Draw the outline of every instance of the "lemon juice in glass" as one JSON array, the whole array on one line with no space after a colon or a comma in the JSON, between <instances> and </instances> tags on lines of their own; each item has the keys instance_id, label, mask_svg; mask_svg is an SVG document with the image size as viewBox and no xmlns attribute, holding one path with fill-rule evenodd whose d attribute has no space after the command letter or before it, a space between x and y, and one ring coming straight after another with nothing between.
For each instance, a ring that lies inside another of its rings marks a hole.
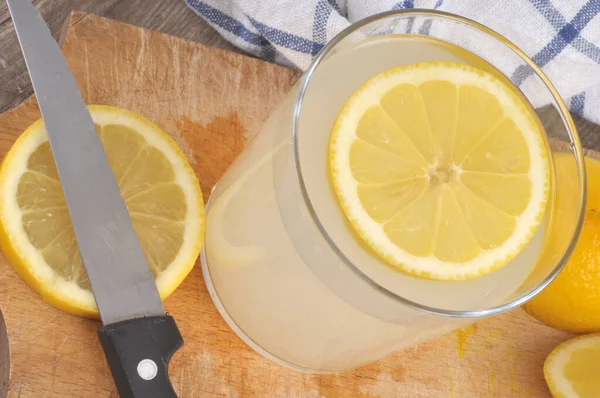
<instances>
[{"instance_id":1,"label":"lemon juice in glass","mask_svg":"<svg viewBox=\"0 0 600 398\"><path fill-rule=\"evenodd\" d=\"M205 279L217 308L234 331L254 349L275 361L302 370L321 372L349 369L442 334L480 318L500 313L523 303L544 288L561 269L572 250L580 229L584 204L585 176L578 139L565 105L547 78L519 49L498 34L471 21L445 13L415 10L384 13L362 21L342 32L319 53L308 70L215 187L208 208L206 237L202 262ZM544 127L544 118L551 113L558 122ZM555 171L555 158L560 157L561 171ZM535 107L545 105L540 118ZM408 26L421 27L411 34ZM510 80L522 82L518 89Z\"/></svg>"}]
</instances>

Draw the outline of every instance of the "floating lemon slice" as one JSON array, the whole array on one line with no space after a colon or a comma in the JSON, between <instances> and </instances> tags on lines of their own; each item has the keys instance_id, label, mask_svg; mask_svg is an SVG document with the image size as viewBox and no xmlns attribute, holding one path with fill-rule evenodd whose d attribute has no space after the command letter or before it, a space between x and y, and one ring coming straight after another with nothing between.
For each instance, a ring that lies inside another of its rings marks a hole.
<instances>
[{"instance_id":1,"label":"floating lemon slice","mask_svg":"<svg viewBox=\"0 0 600 398\"><path fill-rule=\"evenodd\" d=\"M508 263L528 242L542 221L548 197L550 176L549 159L542 130L528 106L512 88L492 74L462 64L431 62L396 68L377 75L365 83L346 103L332 130L329 150L331 179L343 211L359 236L386 262L414 275L441 280L463 280L486 274Z\"/></svg>"},{"instance_id":2,"label":"floating lemon slice","mask_svg":"<svg viewBox=\"0 0 600 398\"><path fill-rule=\"evenodd\" d=\"M578 337L562 343L551 352L544 365L544 375L553 396L557 398L597 398L600 394L600 379L599 374L600 352L600 334L593 334Z\"/></svg>"},{"instance_id":3,"label":"floating lemon slice","mask_svg":"<svg viewBox=\"0 0 600 398\"><path fill-rule=\"evenodd\" d=\"M90 106L89 110L133 221L134 227L162 298L166 298L183 280L192 269L200 250L204 232L204 205L198 181L185 156L172 139L158 127L141 116L122 109L105 106ZM0 246L11 264L29 285L53 305L68 312L85 316L97 316L97 309L78 249L61 185L42 119L28 128L15 143L4 160L0 174Z\"/></svg>"}]
</instances>

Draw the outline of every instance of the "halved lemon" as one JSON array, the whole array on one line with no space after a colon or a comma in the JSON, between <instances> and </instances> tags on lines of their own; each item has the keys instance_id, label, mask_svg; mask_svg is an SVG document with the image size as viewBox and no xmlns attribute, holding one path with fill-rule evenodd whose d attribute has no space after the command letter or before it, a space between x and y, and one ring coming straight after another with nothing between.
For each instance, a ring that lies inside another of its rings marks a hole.
<instances>
[{"instance_id":1,"label":"halved lemon","mask_svg":"<svg viewBox=\"0 0 600 398\"><path fill-rule=\"evenodd\" d=\"M185 156L173 140L157 126L141 116L119 108L104 106L89 106L89 110L131 216L133 224L162 298L166 298L183 280L192 269L200 251L204 232L204 206L199 183ZM61 309L78 315L97 317L97 309L78 249L61 185L42 119L38 120L21 135L4 159L0 174L0 246L11 264L25 281L49 303Z\"/></svg>"},{"instance_id":2,"label":"halved lemon","mask_svg":"<svg viewBox=\"0 0 600 398\"><path fill-rule=\"evenodd\" d=\"M486 274L508 263L530 240L543 218L548 197L550 176L549 157L542 129L530 108L515 90L494 75L466 65L441 62L428 62L388 70L371 78L346 102L331 132L329 152L331 179L343 211L357 234L386 262L414 275L441 280L463 280Z\"/></svg>"},{"instance_id":3,"label":"halved lemon","mask_svg":"<svg viewBox=\"0 0 600 398\"><path fill-rule=\"evenodd\" d=\"M587 179L587 199L583 227L576 246L565 267L551 283L522 307L529 314L548 326L575 334L600 332L600 160L586 156L584 159ZM576 206L578 184L575 158L569 153L556 153L553 158L555 168L556 196L555 218L552 229L555 231L547 242L548 248L564 248L571 237L569 233L573 227L573 218L568 216ZM600 373L600 361L598 367Z\"/></svg>"},{"instance_id":4,"label":"halved lemon","mask_svg":"<svg viewBox=\"0 0 600 398\"><path fill-rule=\"evenodd\" d=\"M559 345L549 355L544 364L544 375L553 397L558 398L596 398L600 396L600 334L592 334L574 338Z\"/></svg>"}]
</instances>

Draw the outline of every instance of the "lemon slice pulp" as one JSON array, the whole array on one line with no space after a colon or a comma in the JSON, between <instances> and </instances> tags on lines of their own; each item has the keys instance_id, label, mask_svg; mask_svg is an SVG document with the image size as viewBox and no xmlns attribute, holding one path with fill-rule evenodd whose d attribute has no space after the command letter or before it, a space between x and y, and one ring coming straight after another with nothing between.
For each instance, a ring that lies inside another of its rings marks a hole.
<instances>
[{"instance_id":1,"label":"lemon slice pulp","mask_svg":"<svg viewBox=\"0 0 600 398\"><path fill-rule=\"evenodd\" d=\"M122 109L105 106L90 106L89 110L133 221L133 225L162 298L166 298L182 281L192 269L200 250L204 231L204 205L198 181L186 158L171 138L158 127L141 116ZM40 119L28 128L15 143L4 160L0 175L0 246L11 264L29 285L50 303L68 312L85 316L97 316L97 309L78 249L61 185L43 123Z\"/></svg>"},{"instance_id":2,"label":"lemon slice pulp","mask_svg":"<svg viewBox=\"0 0 600 398\"><path fill-rule=\"evenodd\" d=\"M529 107L513 89L492 74L461 64L438 62L429 62L392 69L371 78L347 101L331 132L329 150L331 179L343 211L357 234L386 262L414 275L441 280L470 279L490 272L508 263L528 243L542 220L548 196L550 175L549 158L541 128Z\"/></svg>"},{"instance_id":3,"label":"lemon slice pulp","mask_svg":"<svg viewBox=\"0 0 600 398\"><path fill-rule=\"evenodd\" d=\"M600 380L598 368L600 361L600 334L592 334L578 337L567 341L561 344L553 350L546 360L544 366L544 376L554 397L569 398L597 398L600 393Z\"/></svg>"}]
</instances>

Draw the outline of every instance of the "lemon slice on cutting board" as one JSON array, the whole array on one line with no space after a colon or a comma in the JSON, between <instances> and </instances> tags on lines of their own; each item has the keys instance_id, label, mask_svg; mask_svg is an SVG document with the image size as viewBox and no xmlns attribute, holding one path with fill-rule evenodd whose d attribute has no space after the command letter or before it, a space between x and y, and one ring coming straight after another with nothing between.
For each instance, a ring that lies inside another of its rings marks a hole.
<instances>
[{"instance_id":1,"label":"lemon slice on cutting board","mask_svg":"<svg viewBox=\"0 0 600 398\"><path fill-rule=\"evenodd\" d=\"M510 262L530 240L543 218L549 192L550 174L549 158L543 131L529 107L513 88L491 74L466 65L442 62L428 62L388 70L369 79L345 104L332 129L329 150L331 179L342 209L356 233L385 261L411 274L437 280L462 280L484 275Z\"/></svg>"},{"instance_id":2,"label":"lemon slice on cutting board","mask_svg":"<svg viewBox=\"0 0 600 398\"><path fill-rule=\"evenodd\" d=\"M559 345L549 355L544 364L544 375L553 396L557 398L597 398L600 394L600 334L592 334L574 338Z\"/></svg>"},{"instance_id":3,"label":"lemon slice on cutting board","mask_svg":"<svg viewBox=\"0 0 600 398\"><path fill-rule=\"evenodd\" d=\"M134 228L163 299L173 292L192 269L200 251L204 232L204 205L199 183L185 156L173 140L157 126L141 116L122 109L106 106L89 106L89 110L133 221ZM97 317L97 309L78 249L61 185L42 120L38 120L21 135L4 159L0 174L0 246L9 261L23 279L49 303L63 310L77 315Z\"/></svg>"}]
</instances>

